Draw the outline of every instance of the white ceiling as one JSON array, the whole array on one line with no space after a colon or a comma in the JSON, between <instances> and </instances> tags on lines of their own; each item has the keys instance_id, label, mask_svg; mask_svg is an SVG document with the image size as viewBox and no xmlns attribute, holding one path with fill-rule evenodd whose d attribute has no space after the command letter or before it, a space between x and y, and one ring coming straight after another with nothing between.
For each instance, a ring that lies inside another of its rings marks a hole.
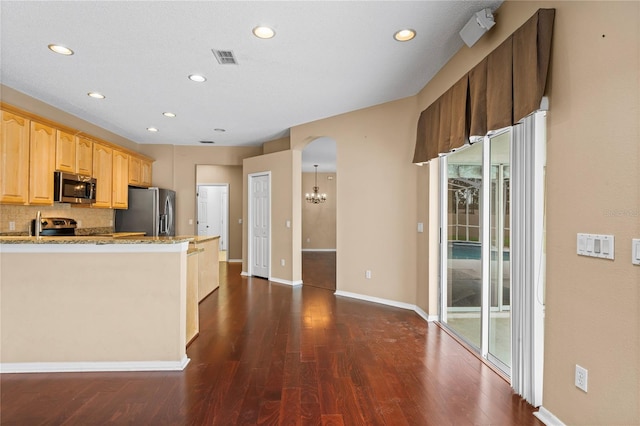
<instances>
[{"instance_id":1,"label":"white ceiling","mask_svg":"<svg viewBox=\"0 0 640 426\"><path fill-rule=\"evenodd\" d=\"M458 33L474 12L486 7L495 10L502 1L96 1L4 1L0 2L1 24L0 78L3 84L138 143L151 144L198 145L200 140L213 140L218 146L249 146L286 136L292 126L398 99L416 94L463 44ZM232 50L238 65L219 65L210 49ZM259 24L275 28L276 36L268 41L255 38L250 30ZM398 29L413 28L418 33L413 41L399 43L391 37ZM47 49L49 43L63 44L76 52L71 56L56 55ZM186 77L194 73L205 75L208 81L195 84ZM107 99L96 100L86 96L91 90L103 93ZM167 110L177 114L176 118L166 118L161 114ZM159 133L150 133L145 128L158 127Z\"/></svg>"}]
</instances>

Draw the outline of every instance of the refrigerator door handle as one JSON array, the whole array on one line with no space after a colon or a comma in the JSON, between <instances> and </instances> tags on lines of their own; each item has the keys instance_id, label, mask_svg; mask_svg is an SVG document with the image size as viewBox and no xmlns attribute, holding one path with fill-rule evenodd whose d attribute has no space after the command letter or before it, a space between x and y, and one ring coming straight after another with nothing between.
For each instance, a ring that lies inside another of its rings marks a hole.
<instances>
[{"instance_id":1,"label":"refrigerator door handle","mask_svg":"<svg viewBox=\"0 0 640 426\"><path fill-rule=\"evenodd\" d=\"M165 228L165 224L164 223L166 219L165 215L161 214L159 216L159 224L158 228L159 232L158 233L159 235L163 235L165 233L164 228Z\"/></svg>"},{"instance_id":2,"label":"refrigerator door handle","mask_svg":"<svg viewBox=\"0 0 640 426\"><path fill-rule=\"evenodd\" d=\"M173 206L168 197L165 201L165 213L166 211L165 219L165 223L166 231L167 235L173 235L173 231L172 227L173 221Z\"/></svg>"}]
</instances>

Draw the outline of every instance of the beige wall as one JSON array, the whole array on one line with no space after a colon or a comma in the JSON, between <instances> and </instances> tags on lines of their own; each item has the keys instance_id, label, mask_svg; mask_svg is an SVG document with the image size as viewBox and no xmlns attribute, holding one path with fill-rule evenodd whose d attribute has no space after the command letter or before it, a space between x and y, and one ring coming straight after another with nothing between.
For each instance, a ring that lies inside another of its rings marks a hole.
<instances>
[{"instance_id":1,"label":"beige wall","mask_svg":"<svg viewBox=\"0 0 640 426\"><path fill-rule=\"evenodd\" d=\"M419 110L424 109L540 8L556 8L556 14L549 85L550 107L547 118L548 127L546 183L546 245L547 249L544 389L543 406L567 424L640 424L640 268L631 264L631 238L640 238L640 85L640 2L616 2L546 1L536 2L506 1L498 11L495 27L472 48L463 47L418 95ZM578 232L615 234L615 261L610 261L576 256L576 236ZM575 363L589 369L589 393L584 393L574 386ZM428 201L428 193L419 190L419 204ZM426 275L434 277L433 270L427 270ZM420 187L428 184L421 179Z\"/></svg>"},{"instance_id":2,"label":"beige wall","mask_svg":"<svg viewBox=\"0 0 640 426\"><path fill-rule=\"evenodd\" d=\"M185 355L186 312L186 250L182 252L168 253L3 253L0 259L1 269L1 363L87 362L181 361ZM72 273L78 270L78 265L83 265L79 273Z\"/></svg>"},{"instance_id":3,"label":"beige wall","mask_svg":"<svg viewBox=\"0 0 640 426\"><path fill-rule=\"evenodd\" d=\"M413 304L416 300L417 208L417 166L411 164L415 141L415 133L418 114L415 97L413 97L297 126L291 129L292 149L301 150L315 138L325 136L336 140L338 180L336 180L337 205L337 290ZM372 270L372 279L365 279L365 270Z\"/></svg>"},{"instance_id":4,"label":"beige wall","mask_svg":"<svg viewBox=\"0 0 640 426\"><path fill-rule=\"evenodd\" d=\"M267 154L275 152L284 151L290 149L290 137L281 138L276 140L265 142L263 145L263 154Z\"/></svg>"},{"instance_id":5,"label":"beige wall","mask_svg":"<svg viewBox=\"0 0 640 426\"><path fill-rule=\"evenodd\" d=\"M271 197L271 242L270 277L293 284L301 282L301 182L301 152L288 150L245 159L243 163L243 199L248 200L248 187L250 174L269 172L271 177L270 183ZM248 205L244 202L243 211L243 271L248 273ZM286 225L288 220L292 224L289 229ZM285 266L281 266L281 260L285 260Z\"/></svg>"},{"instance_id":6,"label":"beige wall","mask_svg":"<svg viewBox=\"0 0 640 426\"><path fill-rule=\"evenodd\" d=\"M228 254L227 258L231 260L238 260L242 258L242 220L243 188L242 184L243 180L242 166L225 166L203 165L196 165L196 184L229 184L229 219Z\"/></svg>"},{"instance_id":7,"label":"beige wall","mask_svg":"<svg viewBox=\"0 0 640 426\"><path fill-rule=\"evenodd\" d=\"M323 203L317 204L307 203L304 199L306 193L312 193L315 182L315 173L302 173L302 189L301 193L302 205L302 249L336 249L336 173L318 173L318 179L319 193L327 193L327 201Z\"/></svg>"},{"instance_id":8,"label":"beige wall","mask_svg":"<svg viewBox=\"0 0 640 426\"><path fill-rule=\"evenodd\" d=\"M262 147L214 147L151 145L140 145L140 152L156 159L153 169L153 185L176 190L176 232L180 235L193 235L197 234L196 217L196 165L219 165L226 166L241 165L243 158L262 154Z\"/></svg>"}]
</instances>

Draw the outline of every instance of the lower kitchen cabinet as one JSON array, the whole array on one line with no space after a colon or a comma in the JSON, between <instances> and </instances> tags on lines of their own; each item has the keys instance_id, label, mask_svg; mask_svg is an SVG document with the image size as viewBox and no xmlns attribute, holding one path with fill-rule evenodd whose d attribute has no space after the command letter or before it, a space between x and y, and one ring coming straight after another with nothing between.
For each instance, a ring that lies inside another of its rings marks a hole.
<instances>
[{"instance_id":1,"label":"lower kitchen cabinet","mask_svg":"<svg viewBox=\"0 0 640 426\"><path fill-rule=\"evenodd\" d=\"M192 340L196 338L199 333L199 309L198 284L199 256L203 249L195 249L193 248L188 250L187 255L187 278L186 301L186 340L185 344L188 345Z\"/></svg>"},{"instance_id":2,"label":"lower kitchen cabinet","mask_svg":"<svg viewBox=\"0 0 640 426\"><path fill-rule=\"evenodd\" d=\"M210 236L196 236L194 241L190 242L190 247L204 250L199 253L198 268L198 300L201 301L219 287L219 236L212 237Z\"/></svg>"}]
</instances>

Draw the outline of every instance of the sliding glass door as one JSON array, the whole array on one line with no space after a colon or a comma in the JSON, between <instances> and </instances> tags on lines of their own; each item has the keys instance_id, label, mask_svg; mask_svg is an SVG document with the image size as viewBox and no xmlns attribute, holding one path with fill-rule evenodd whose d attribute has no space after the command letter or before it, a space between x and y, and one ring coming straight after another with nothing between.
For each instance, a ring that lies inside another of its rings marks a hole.
<instances>
[{"instance_id":1,"label":"sliding glass door","mask_svg":"<svg viewBox=\"0 0 640 426\"><path fill-rule=\"evenodd\" d=\"M507 130L485 138L481 141L441 158L441 179L442 228L441 301L441 322L485 357L506 373L510 374L511 355L510 228L510 155L511 132Z\"/></svg>"},{"instance_id":2,"label":"sliding glass door","mask_svg":"<svg viewBox=\"0 0 640 426\"><path fill-rule=\"evenodd\" d=\"M511 317L510 238L510 154L511 132L509 131L488 138L489 142L490 174L490 202L489 211L490 241L489 280L489 304L490 302L488 329L488 355L490 360L506 372L510 370L511 360Z\"/></svg>"},{"instance_id":3,"label":"sliding glass door","mask_svg":"<svg viewBox=\"0 0 640 426\"><path fill-rule=\"evenodd\" d=\"M443 289L443 312L442 321L470 344L479 349L481 345L482 272L481 249L480 206L482 202L482 144L475 144L467 148L446 157L447 167L442 169L447 183L446 194L446 223L443 241L445 241L446 289Z\"/></svg>"}]
</instances>

